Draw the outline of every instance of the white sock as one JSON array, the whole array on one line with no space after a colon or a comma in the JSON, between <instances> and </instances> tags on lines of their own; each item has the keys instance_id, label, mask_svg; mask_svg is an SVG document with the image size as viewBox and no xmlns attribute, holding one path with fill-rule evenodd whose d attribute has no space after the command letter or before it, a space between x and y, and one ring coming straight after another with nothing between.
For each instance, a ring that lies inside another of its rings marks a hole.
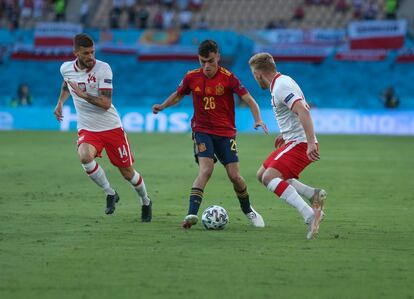
<instances>
[{"instance_id":1,"label":"white sock","mask_svg":"<svg viewBox=\"0 0 414 299\"><path fill-rule=\"evenodd\" d=\"M290 185L292 185L297 191L300 195L302 195L308 199L310 199L313 197L315 190L316 189L303 183L295 179L289 179L288 181Z\"/></svg>"},{"instance_id":2,"label":"white sock","mask_svg":"<svg viewBox=\"0 0 414 299\"><path fill-rule=\"evenodd\" d=\"M297 209L304 219L306 224L314 214L313 210L301 197L293 186L287 184L286 182L279 178L275 178L267 184L268 191L275 192L277 187L280 183L284 184L285 189L279 197L285 200L289 204Z\"/></svg>"},{"instance_id":3,"label":"white sock","mask_svg":"<svg viewBox=\"0 0 414 299\"><path fill-rule=\"evenodd\" d=\"M114 195L115 193L114 189L112 188L111 187L109 181L108 181L104 171L100 165L94 160L91 162L86 164L82 164L83 169L85 170L88 175L96 184L102 188L107 195Z\"/></svg>"},{"instance_id":4,"label":"white sock","mask_svg":"<svg viewBox=\"0 0 414 299\"><path fill-rule=\"evenodd\" d=\"M144 205L149 205L150 203L150 199L148 196L145 184L143 179L141 175L136 171L134 171L134 175L132 179L129 181L138 194L141 200L141 204Z\"/></svg>"},{"instance_id":5,"label":"white sock","mask_svg":"<svg viewBox=\"0 0 414 299\"><path fill-rule=\"evenodd\" d=\"M306 223L307 223L314 214L313 210L302 198L298 193L294 187L290 186L288 186L288 187L283 193L281 197L283 199L289 204L297 209L304 219Z\"/></svg>"}]
</instances>

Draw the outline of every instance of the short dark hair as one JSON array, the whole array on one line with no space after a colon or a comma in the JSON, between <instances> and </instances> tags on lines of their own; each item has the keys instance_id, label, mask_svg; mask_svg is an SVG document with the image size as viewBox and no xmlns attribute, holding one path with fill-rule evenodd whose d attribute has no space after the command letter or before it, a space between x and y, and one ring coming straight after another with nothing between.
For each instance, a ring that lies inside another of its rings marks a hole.
<instances>
[{"instance_id":1,"label":"short dark hair","mask_svg":"<svg viewBox=\"0 0 414 299\"><path fill-rule=\"evenodd\" d=\"M94 41L93 40L88 34L84 33L80 33L75 36L73 42L74 40L74 48L77 49L80 47L91 47L94 45Z\"/></svg>"},{"instance_id":2,"label":"short dark hair","mask_svg":"<svg viewBox=\"0 0 414 299\"><path fill-rule=\"evenodd\" d=\"M219 49L218 45L215 41L211 40L204 40L199 46L198 50L198 54L203 57L208 57L210 52L217 53L218 53Z\"/></svg>"}]
</instances>

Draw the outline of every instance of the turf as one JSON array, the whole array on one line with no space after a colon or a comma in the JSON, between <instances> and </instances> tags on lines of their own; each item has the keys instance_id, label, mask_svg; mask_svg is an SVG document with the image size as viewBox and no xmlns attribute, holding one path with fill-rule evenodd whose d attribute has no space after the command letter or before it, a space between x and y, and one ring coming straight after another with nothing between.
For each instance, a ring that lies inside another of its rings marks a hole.
<instances>
[{"instance_id":1,"label":"turf","mask_svg":"<svg viewBox=\"0 0 414 299\"><path fill-rule=\"evenodd\" d=\"M206 231L199 224L186 232L179 225L187 209L188 194L198 169L193 161L190 135L129 134L131 145L136 157L135 167L142 172L154 204L153 223L140 223L138 201L135 193L105 158L100 160L112 184L120 194L121 200L114 215L104 216L104 194L86 176L79 164L75 150L75 134L54 132L0 132L0 298L334 298L414 298L414 223L413 218L414 139L410 137L358 136L320 136L322 159L304 171L301 179L307 184L324 187L328 192L327 217L316 240L305 240L305 227L296 211L271 194L255 180L255 172L272 147L273 137L261 135L242 135L238 138L242 173L248 183L252 204L263 216L267 225L265 229L252 228L242 213L222 167L218 165L205 191L204 208L211 204L221 204L229 211L230 223L224 231Z\"/></svg>"}]
</instances>

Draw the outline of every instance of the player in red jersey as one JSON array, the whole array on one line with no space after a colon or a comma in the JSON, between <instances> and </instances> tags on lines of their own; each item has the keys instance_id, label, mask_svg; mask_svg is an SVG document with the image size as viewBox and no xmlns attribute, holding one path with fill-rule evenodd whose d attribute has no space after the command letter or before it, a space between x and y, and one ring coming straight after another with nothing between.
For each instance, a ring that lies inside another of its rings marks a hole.
<instances>
[{"instance_id":1,"label":"player in red jersey","mask_svg":"<svg viewBox=\"0 0 414 299\"><path fill-rule=\"evenodd\" d=\"M255 227L264 227L263 218L251 207L246 184L239 170L239 162L237 154L235 118L235 103L233 95L235 92L250 107L255 123L254 128L261 127L267 133L267 128L261 119L259 107L248 91L230 71L218 65L220 56L217 43L211 40L205 40L199 45L198 56L201 68L188 72L180 84L177 90L170 95L162 104L155 104L152 109L155 114L172 105L176 104L186 95L192 93L194 113L191 123L194 142L194 153L199 166L199 173L192 186L190 196L188 213L181 226L187 229L198 222L197 214L203 197L204 189L214 169L214 161L216 157L224 166L238 198L243 212Z\"/></svg>"}]
</instances>

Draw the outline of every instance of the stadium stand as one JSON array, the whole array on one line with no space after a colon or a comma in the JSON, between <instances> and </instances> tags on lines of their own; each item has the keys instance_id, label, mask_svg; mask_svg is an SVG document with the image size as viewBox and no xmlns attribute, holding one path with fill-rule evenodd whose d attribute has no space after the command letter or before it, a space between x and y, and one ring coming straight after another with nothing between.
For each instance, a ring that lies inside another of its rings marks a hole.
<instances>
[{"instance_id":1,"label":"stadium stand","mask_svg":"<svg viewBox=\"0 0 414 299\"><path fill-rule=\"evenodd\" d=\"M263 106L268 104L268 93L259 89L253 79L247 66L247 61L254 50L255 45L263 41L258 35L252 36L250 29L264 29L272 20L276 24L280 20L289 16L285 24L289 29L298 28L345 28L345 24L354 19L358 2L374 4L379 8L375 18L382 19L388 17L387 0L367 1L344 1L338 12L338 5L342 1L308 1L294 0L290 1L274 0L269 10L269 1L261 0L213 0L201 2L201 8L191 6L191 1L176 1L172 4L174 12L189 8L193 17L192 26L204 18L209 27L217 30L181 31L178 36L178 49L195 49L198 43L205 38L213 38L222 46L223 65L235 73ZM378 61L341 61L336 59L335 51L331 52L319 63L277 61L279 71L294 77L302 87L309 102L315 107L342 108L360 108L379 109L383 108L382 92L392 85L401 100L400 109L414 108L414 85L405 78L414 77L414 69L411 63L399 63L396 58L399 50L384 53L385 58ZM133 28L108 31L111 24L109 16L113 13L113 0L88 1L90 14L89 27L107 28L103 30L86 29L98 41L102 41L104 35L108 33L110 41L117 46L124 45L131 48L133 53L123 54L104 53L98 43L97 57L110 63L115 75L115 85L114 100L119 105L148 106L163 99L176 88L183 75L190 69L199 67L196 59L176 61L140 61L135 54L137 43L145 32ZM61 79L59 72L60 61L45 61L27 60L23 61L7 58L16 44L33 40L33 30L12 31L1 28L0 33L0 76L0 105L6 106L20 84L25 83L29 85L36 106L54 105L60 87ZM154 17L158 11L170 9L163 1L139 1L133 6L135 13L143 8L148 9L148 27L152 26ZM65 18L74 22L79 22L79 12L84 1L76 0L68 2L65 8ZM130 27L128 0L119 7L119 28ZM55 20L56 16L50 1L44 1L44 13L40 20ZM303 6L305 14L302 20L292 20L291 17L298 6ZM12 19L3 9L0 18L3 28L8 28ZM411 7L410 1L402 1L399 8L405 11ZM414 45L408 38L404 46L409 49ZM190 106L189 99L180 104ZM5 0L0 2L5 9ZM223 32L222 28L232 28Z\"/></svg>"}]
</instances>

